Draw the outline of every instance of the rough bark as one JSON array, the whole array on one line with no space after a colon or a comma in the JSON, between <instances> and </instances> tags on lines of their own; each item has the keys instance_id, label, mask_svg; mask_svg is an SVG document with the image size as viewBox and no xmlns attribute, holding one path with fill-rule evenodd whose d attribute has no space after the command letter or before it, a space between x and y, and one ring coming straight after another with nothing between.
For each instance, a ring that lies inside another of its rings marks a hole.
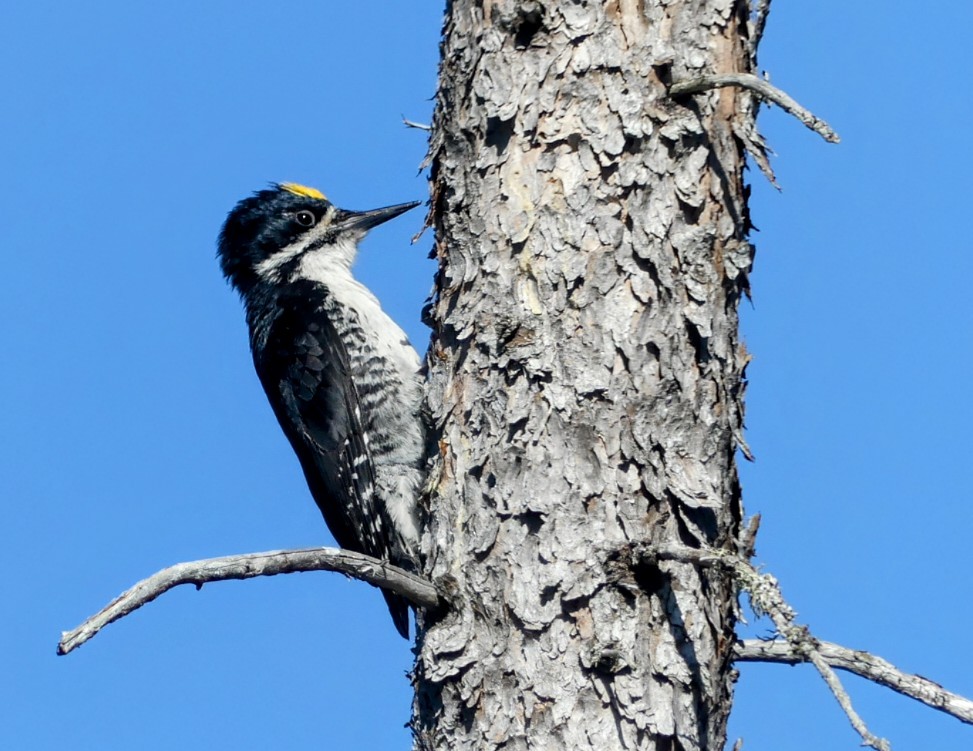
<instances>
[{"instance_id":1,"label":"rough bark","mask_svg":"<svg viewBox=\"0 0 973 751\"><path fill-rule=\"evenodd\" d=\"M441 269L431 316L437 341L430 355L430 407L440 438L429 508L426 573L453 593L451 608L423 623L414 678L416 743L421 749L721 749L731 700L734 603L732 585L719 570L676 561L637 564L631 545L676 544L736 549L742 508L733 455L741 432L744 353L738 339L737 307L751 262L740 133L752 132L750 94L731 87L675 100L666 95L669 83L706 74L750 71L745 4L724 0L454 0L448 3L432 143L433 220Z\"/></svg>"}]
</instances>

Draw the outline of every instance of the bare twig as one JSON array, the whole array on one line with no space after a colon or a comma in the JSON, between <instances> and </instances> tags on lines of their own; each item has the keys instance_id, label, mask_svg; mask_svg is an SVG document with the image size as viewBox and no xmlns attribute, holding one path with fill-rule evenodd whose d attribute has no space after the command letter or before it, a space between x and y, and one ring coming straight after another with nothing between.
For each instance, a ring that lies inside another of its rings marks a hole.
<instances>
[{"instance_id":1,"label":"bare twig","mask_svg":"<svg viewBox=\"0 0 973 751\"><path fill-rule=\"evenodd\" d=\"M713 549L697 549L686 546L669 546L661 548L648 547L640 551L643 557L649 559L688 562L700 565L719 565L728 570L736 581L738 586L750 596L751 606L756 614L770 617L779 633L796 652L806 655L806 660L814 664L844 711L854 729L859 733L863 744L879 751L891 751L888 741L873 735L855 710L848 695L834 671L820 653L819 643L806 627L795 623L796 613L784 600L778 581L770 574L762 573L736 553L727 550Z\"/></svg>"},{"instance_id":2,"label":"bare twig","mask_svg":"<svg viewBox=\"0 0 973 751\"><path fill-rule=\"evenodd\" d=\"M798 651L805 653L821 675L845 713L854 729L859 733L863 744L879 751L891 751L888 741L872 734L854 708L848 695L837 676L820 654L818 642L806 627L795 623L796 613L784 600L778 581L772 575L758 572L750 563L735 555L729 556L731 569L741 588L749 594L752 608L757 615L765 614L770 617L779 633Z\"/></svg>"},{"instance_id":3,"label":"bare twig","mask_svg":"<svg viewBox=\"0 0 973 751\"><path fill-rule=\"evenodd\" d=\"M431 126L427 124L420 123L407 119L403 114L402 119L403 124L407 127L421 130L426 131L431 131Z\"/></svg>"},{"instance_id":4,"label":"bare twig","mask_svg":"<svg viewBox=\"0 0 973 751\"><path fill-rule=\"evenodd\" d=\"M776 104L831 143L840 143L840 137L827 123L799 104L787 94L756 75L745 73L732 73L730 74L708 75L693 79L674 83L669 87L669 95L674 97L704 92L715 88L738 86L752 91L763 100Z\"/></svg>"},{"instance_id":5,"label":"bare twig","mask_svg":"<svg viewBox=\"0 0 973 751\"><path fill-rule=\"evenodd\" d=\"M209 582L312 571L335 571L401 595L419 608L433 608L439 605L439 596L433 584L419 576L366 555L335 548L312 548L238 555L181 563L162 570L136 584L78 627L62 634L57 654L67 654L89 640L103 628L155 599L168 590L183 584L194 584L198 588Z\"/></svg>"},{"instance_id":6,"label":"bare twig","mask_svg":"<svg viewBox=\"0 0 973 751\"><path fill-rule=\"evenodd\" d=\"M907 674L885 660L869 653L850 649L834 643L819 641L817 646L820 657L832 667L853 673L917 700L969 724L973 724L973 701L945 689L938 684L920 676ZM788 642L781 640L766 641L758 640L744 640L735 646L735 660L739 662L776 662L794 664L807 661L807 656L797 650Z\"/></svg>"},{"instance_id":7,"label":"bare twig","mask_svg":"<svg viewBox=\"0 0 973 751\"><path fill-rule=\"evenodd\" d=\"M804 628L806 638L814 641L814 647L808 650L808 657L832 692L853 727L862 739L862 745L877 749L877 751L890 751L891 747L887 740L873 735L853 707L850 697L843 687L836 674L821 656L816 642Z\"/></svg>"}]
</instances>

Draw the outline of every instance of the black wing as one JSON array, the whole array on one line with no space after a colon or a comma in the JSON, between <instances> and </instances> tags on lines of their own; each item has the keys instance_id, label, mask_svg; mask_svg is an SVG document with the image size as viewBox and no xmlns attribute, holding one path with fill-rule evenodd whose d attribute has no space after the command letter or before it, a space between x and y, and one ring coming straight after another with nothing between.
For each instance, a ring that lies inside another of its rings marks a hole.
<instances>
[{"instance_id":1,"label":"black wing","mask_svg":"<svg viewBox=\"0 0 973 751\"><path fill-rule=\"evenodd\" d=\"M312 494L339 546L382 559L389 559L390 553L388 522L375 496L374 469L363 425L362 406L353 380L347 351L333 321L336 312L329 308L330 301L322 298L320 288L303 290L304 285L296 285L291 295L278 301L278 313L269 326L263 347L254 348L254 361L258 375L280 424L299 459ZM397 629L408 639L408 609L404 600L383 590Z\"/></svg>"},{"instance_id":2,"label":"black wing","mask_svg":"<svg viewBox=\"0 0 973 751\"><path fill-rule=\"evenodd\" d=\"M362 426L361 407L350 373L347 352L325 310L306 297L289 306L285 299L269 329L264 346L254 353L256 370L282 428L299 458L313 496L340 547L383 557L381 538L371 532L384 521L373 513L374 472Z\"/></svg>"}]
</instances>

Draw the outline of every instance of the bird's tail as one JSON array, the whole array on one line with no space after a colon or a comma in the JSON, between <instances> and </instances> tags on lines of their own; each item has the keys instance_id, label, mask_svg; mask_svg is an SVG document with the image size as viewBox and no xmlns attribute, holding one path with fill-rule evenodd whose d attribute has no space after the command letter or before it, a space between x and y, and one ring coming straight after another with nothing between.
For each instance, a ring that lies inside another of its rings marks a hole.
<instances>
[{"instance_id":1,"label":"bird's tail","mask_svg":"<svg viewBox=\"0 0 973 751\"><path fill-rule=\"evenodd\" d=\"M409 640L409 602L404 597L382 589L382 593L385 599L395 626L399 634L405 639Z\"/></svg>"}]
</instances>

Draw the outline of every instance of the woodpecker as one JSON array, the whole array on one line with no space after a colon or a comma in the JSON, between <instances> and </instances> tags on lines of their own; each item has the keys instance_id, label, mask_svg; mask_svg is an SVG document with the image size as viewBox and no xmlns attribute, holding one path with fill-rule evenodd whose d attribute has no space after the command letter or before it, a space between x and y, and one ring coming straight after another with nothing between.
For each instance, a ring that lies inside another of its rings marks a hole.
<instances>
[{"instance_id":1,"label":"woodpecker","mask_svg":"<svg viewBox=\"0 0 973 751\"><path fill-rule=\"evenodd\" d=\"M244 303L255 370L277 418L299 460L312 495L338 545L415 571L419 536L417 499L423 479L425 436L420 410L420 359L402 330L382 309L375 295L353 277L351 270L361 240L370 229L419 205L417 201L361 212L335 208L319 190L292 183L278 183L239 202L226 219L217 243L221 270ZM383 590L394 623L401 636L409 638L408 601Z\"/></svg>"}]
</instances>

